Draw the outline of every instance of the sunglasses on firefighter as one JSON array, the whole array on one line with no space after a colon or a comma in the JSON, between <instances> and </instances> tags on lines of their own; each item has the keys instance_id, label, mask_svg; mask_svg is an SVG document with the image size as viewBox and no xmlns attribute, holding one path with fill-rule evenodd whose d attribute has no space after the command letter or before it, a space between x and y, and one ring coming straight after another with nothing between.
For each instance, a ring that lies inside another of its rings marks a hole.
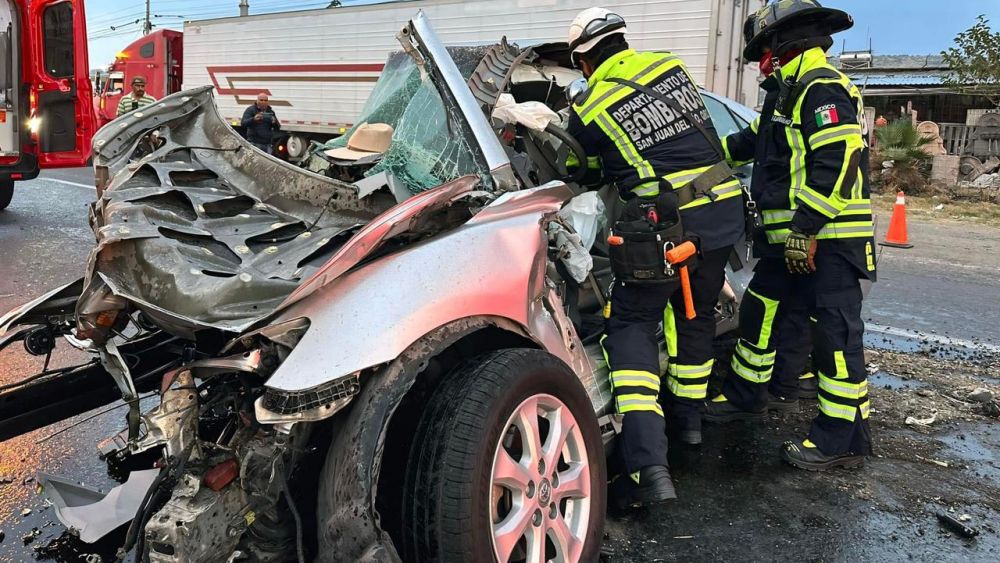
<instances>
[{"instance_id":1,"label":"sunglasses on firefighter","mask_svg":"<svg viewBox=\"0 0 1000 563\"><path fill-rule=\"evenodd\" d=\"M619 14L609 13L605 17L593 20L586 25L580 36L569 44L569 49L572 54L571 58L574 66L579 68L579 53L572 53L577 47L611 31L623 28L627 25L624 20Z\"/></svg>"}]
</instances>

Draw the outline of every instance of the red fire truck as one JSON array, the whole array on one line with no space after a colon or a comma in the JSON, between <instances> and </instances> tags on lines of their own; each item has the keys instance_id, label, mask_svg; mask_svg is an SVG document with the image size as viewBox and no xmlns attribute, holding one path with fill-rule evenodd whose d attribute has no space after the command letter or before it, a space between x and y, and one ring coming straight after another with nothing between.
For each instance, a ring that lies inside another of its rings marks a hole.
<instances>
[{"instance_id":1,"label":"red fire truck","mask_svg":"<svg viewBox=\"0 0 1000 563\"><path fill-rule=\"evenodd\" d=\"M91 139L95 131L95 119L91 99L85 18L83 0L0 0L0 211L10 203L16 181L36 178L41 168L83 166L89 158Z\"/></svg>"},{"instance_id":2,"label":"red fire truck","mask_svg":"<svg viewBox=\"0 0 1000 563\"><path fill-rule=\"evenodd\" d=\"M95 109L99 128L115 118L118 104L122 96L129 93L131 81L136 75L146 79L146 92L157 99L180 90L182 85L183 33L171 30L159 30L134 41L117 54L114 62L108 68L107 73L98 83L98 93L94 99Z\"/></svg>"}]
</instances>

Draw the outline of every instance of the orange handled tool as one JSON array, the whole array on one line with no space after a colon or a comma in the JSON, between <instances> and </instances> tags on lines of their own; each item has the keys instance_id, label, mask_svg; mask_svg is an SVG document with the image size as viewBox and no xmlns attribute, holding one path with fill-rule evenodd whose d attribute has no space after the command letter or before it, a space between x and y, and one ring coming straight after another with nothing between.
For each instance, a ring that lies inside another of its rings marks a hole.
<instances>
[{"instance_id":1,"label":"orange handled tool","mask_svg":"<svg viewBox=\"0 0 1000 563\"><path fill-rule=\"evenodd\" d=\"M679 268L680 283L685 305L685 317L689 320L693 320L696 316L690 282L688 267L686 265ZM681 244L667 251L665 256L667 261L672 265L676 265L682 263L692 256L696 254L697 249L693 243L689 241Z\"/></svg>"}]
</instances>

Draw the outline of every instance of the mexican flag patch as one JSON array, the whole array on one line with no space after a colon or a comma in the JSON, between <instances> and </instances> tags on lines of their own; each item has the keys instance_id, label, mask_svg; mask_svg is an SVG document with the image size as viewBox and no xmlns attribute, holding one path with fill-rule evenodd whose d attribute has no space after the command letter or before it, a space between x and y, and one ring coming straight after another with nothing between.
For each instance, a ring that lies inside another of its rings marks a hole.
<instances>
[{"instance_id":1,"label":"mexican flag patch","mask_svg":"<svg viewBox=\"0 0 1000 563\"><path fill-rule=\"evenodd\" d=\"M815 112L816 123L818 127L823 127L827 125L835 124L839 122L839 118L836 107L835 105L832 104L820 107Z\"/></svg>"}]
</instances>

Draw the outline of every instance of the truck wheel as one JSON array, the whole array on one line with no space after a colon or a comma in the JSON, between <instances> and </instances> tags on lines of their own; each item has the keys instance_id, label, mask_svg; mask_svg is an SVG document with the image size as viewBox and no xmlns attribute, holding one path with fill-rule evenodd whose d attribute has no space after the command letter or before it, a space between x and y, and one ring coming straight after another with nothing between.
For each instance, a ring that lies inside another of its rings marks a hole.
<instances>
[{"instance_id":1,"label":"truck wheel","mask_svg":"<svg viewBox=\"0 0 1000 563\"><path fill-rule=\"evenodd\" d=\"M404 560L418 562L572 562L597 560L602 539L606 502L606 473L602 440L592 404L575 374L562 362L541 350L511 349L488 354L456 370L444 380L426 407L411 447L404 493L403 534Z\"/></svg>"},{"instance_id":2,"label":"truck wheel","mask_svg":"<svg viewBox=\"0 0 1000 563\"><path fill-rule=\"evenodd\" d=\"M5 209L10 203L13 197L14 185L14 180L0 180L0 210Z\"/></svg>"}]
</instances>

